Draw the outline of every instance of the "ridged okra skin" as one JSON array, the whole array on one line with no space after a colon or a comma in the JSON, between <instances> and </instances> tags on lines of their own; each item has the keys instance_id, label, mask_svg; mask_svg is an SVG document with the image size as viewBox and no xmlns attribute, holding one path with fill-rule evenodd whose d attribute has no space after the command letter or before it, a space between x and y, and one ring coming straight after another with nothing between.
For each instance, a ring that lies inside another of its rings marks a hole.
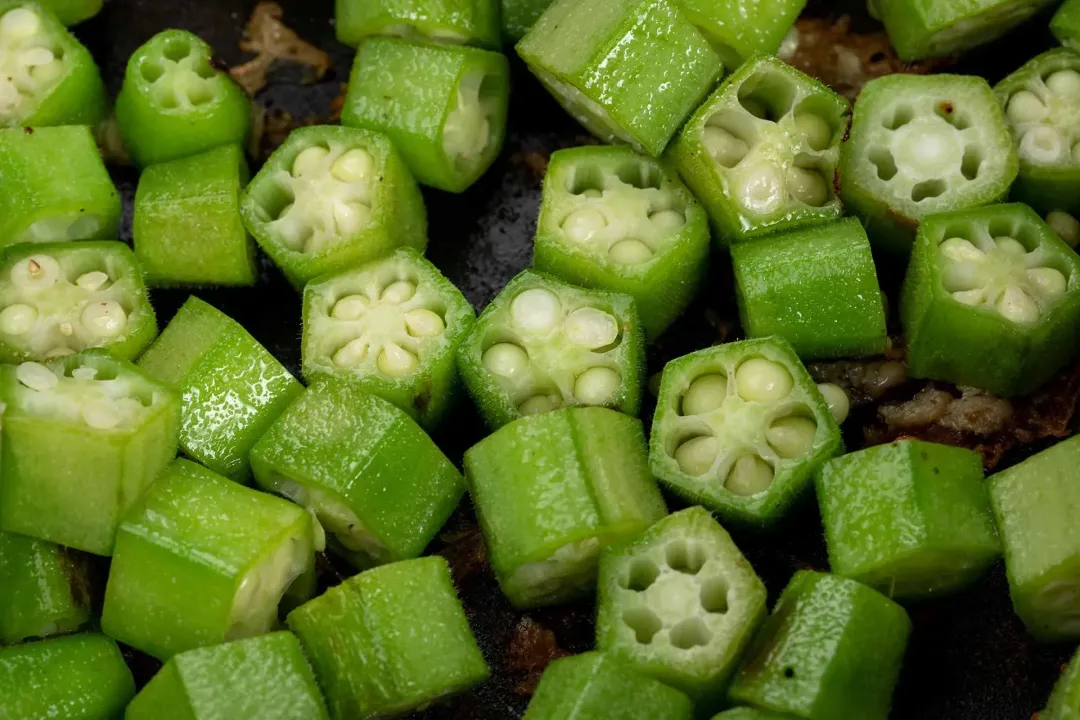
<instances>
[{"instance_id":1,"label":"ridged okra skin","mask_svg":"<svg viewBox=\"0 0 1080 720\"><path fill-rule=\"evenodd\" d=\"M893 693L912 626L904 608L869 588L854 581L820 573L799 570L793 578L754 641L732 685L729 695L734 702L810 720L887 720Z\"/></svg>"},{"instance_id":2,"label":"ridged okra skin","mask_svg":"<svg viewBox=\"0 0 1080 720\"><path fill-rule=\"evenodd\" d=\"M667 153L680 174L707 210L717 242L723 247L774 232L838 218L844 213L834 185L841 144L846 132L851 110L847 101L815 80L772 56L755 55L735 71L692 116Z\"/></svg>"},{"instance_id":3,"label":"ridged okra skin","mask_svg":"<svg viewBox=\"0 0 1080 720\"><path fill-rule=\"evenodd\" d=\"M654 678L684 692L694 701L698 718L723 707L728 682L767 611L766 588L728 534L704 508L692 507L664 518L637 537L615 544L601 553L596 647Z\"/></svg>"},{"instance_id":4,"label":"ridged okra skin","mask_svg":"<svg viewBox=\"0 0 1080 720\"><path fill-rule=\"evenodd\" d=\"M811 487L815 470L841 450L840 432L827 404L788 342L777 338L764 338L720 345L673 360L665 367L651 436L650 468L665 486L688 501L702 505L717 513L725 522L757 528L773 527Z\"/></svg>"},{"instance_id":5,"label":"ridged okra skin","mask_svg":"<svg viewBox=\"0 0 1080 720\"><path fill-rule=\"evenodd\" d=\"M388 136L355 128L316 126L295 130L267 161L245 191L241 201L241 212L245 226L259 245L298 289L317 276L340 272L400 247L410 247L422 252L427 246L426 212L418 186Z\"/></svg>"},{"instance_id":6,"label":"ridged okra skin","mask_svg":"<svg viewBox=\"0 0 1080 720\"><path fill-rule=\"evenodd\" d=\"M1065 0L1053 17L1050 26L1051 31L1055 37L1063 46L1076 52L1080 52L1080 2L1076 0Z\"/></svg>"},{"instance_id":7,"label":"ridged okra skin","mask_svg":"<svg viewBox=\"0 0 1080 720\"><path fill-rule=\"evenodd\" d=\"M300 638L314 667L316 677L325 694L332 720L371 720L407 714L485 681L490 672L473 636L455 590L446 561L438 555L395 563L361 573L288 614L287 625Z\"/></svg>"},{"instance_id":8,"label":"ridged okra skin","mask_svg":"<svg viewBox=\"0 0 1080 720\"><path fill-rule=\"evenodd\" d=\"M904 288L900 309L908 344L908 369L911 376L936 379L977 387L1004 396L1024 395L1037 389L1076 355L1080 334L1080 259L1030 208L1014 203L930 216L921 224Z\"/></svg>"},{"instance_id":9,"label":"ridged okra skin","mask_svg":"<svg viewBox=\"0 0 1080 720\"><path fill-rule=\"evenodd\" d=\"M517 42L528 32L547 8L552 4L553 0L501 0L501 18L503 35L509 42Z\"/></svg>"},{"instance_id":10,"label":"ridged okra skin","mask_svg":"<svg viewBox=\"0 0 1080 720\"><path fill-rule=\"evenodd\" d=\"M673 0L555 0L517 46L517 53L566 110L591 133L605 143L623 142L653 157L659 156L685 120L710 92L723 71L720 58Z\"/></svg>"},{"instance_id":11,"label":"ridged okra skin","mask_svg":"<svg viewBox=\"0 0 1080 720\"><path fill-rule=\"evenodd\" d=\"M587 593L596 582L597 558L603 546L641 532L666 514L665 504L648 469L642 422L605 408L572 408L525 418L507 425L469 450L465 456L466 475L472 500L488 545L491 562L503 593L519 608L557 604Z\"/></svg>"},{"instance_id":12,"label":"ridged okra skin","mask_svg":"<svg viewBox=\"0 0 1080 720\"><path fill-rule=\"evenodd\" d=\"M95 16L102 10L104 0L45 0L41 3L50 9L64 25L71 27Z\"/></svg>"},{"instance_id":13,"label":"ridged okra skin","mask_svg":"<svg viewBox=\"0 0 1080 720\"><path fill-rule=\"evenodd\" d=\"M77 551L15 533L0 532L0 644L16 644L31 639L42 638L74 632L88 622L91 614L89 565L87 556Z\"/></svg>"},{"instance_id":14,"label":"ridged okra skin","mask_svg":"<svg viewBox=\"0 0 1080 720\"><path fill-rule=\"evenodd\" d=\"M807 4L805 0L677 0L683 12L710 42L719 55L725 68L735 71L746 60L756 54L776 55L785 37Z\"/></svg>"},{"instance_id":15,"label":"ridged okra skin","mask_svg":"<svg viewBox=\"0 0 1080 720\"><path fill-rule=\"evenodd\" d=\"M455 45L470 45L498 51L502 46L499 9L499 0L335 0L335 33L339 41L352 47L360 46L367 38L375 36L399 37Z\"/></svg>"},{"instance_id":16,"label":"ridged okra skin","mask_svg":"<svg viewBox=\"0 0 1080 720\"><path fill-rule=\"evenodd\" d=\"M697 293L705 277L709 247L709 229L706 214L667 163L644 156L625 146L565 148L552 154L544 182L543 197L536 233L533 266L540 272L549 273L578 286L622 293L633 296L646 335L653 339L662 333L683 311Z\"/></svg>"},{"instance_id":17,"label":"ridged okra skin","mask_svg":"<svg viewBox=\"0 0 1080 720\"><path fill-rule=\"evenodd\" d=\"M295 635L288 632L275 632L263 636L239 640L211 647L190 650L173 656L138 694L126 709L125 720L261 720L276 718L292 720L329 720L329 716L312 670Z\"/></svg>"},{"instance_id":18,"label":"ridged okra skin","mask_svg":"<svg viewBox=\"0 0 1080 720\"><path fill-rule=\"evenodd\" d=\"M1080 716L1080 651L1071 660L1055 687L1047 706L1038 716L1039 720L1077 720Z\"/></svg>"},{"instance_id":19,"label":"ridged okra skin","mask_svg":"<svg viewBox=\"0 0 1080 720\"><path fill-rule=\"evenodd\" d=\"M919 223L928 215L991 204L1003 200L1018 173L1019 161L1002 109L984 78L943 74L927 76L897 74L870 81L856 100L849 138L841 145L840 190L846 208L861 218L875 249L894 256L908 256Z\"/></svg>"}]
</instances>

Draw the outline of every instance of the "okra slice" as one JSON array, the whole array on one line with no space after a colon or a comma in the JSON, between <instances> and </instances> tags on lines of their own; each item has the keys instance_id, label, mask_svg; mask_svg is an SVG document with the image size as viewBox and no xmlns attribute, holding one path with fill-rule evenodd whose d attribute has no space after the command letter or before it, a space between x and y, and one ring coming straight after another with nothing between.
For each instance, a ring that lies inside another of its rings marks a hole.
<instances>
[{"instance_id":1,"label":"okra slice","mask_svg":"<svg viewBox=\"0 0 1080 720\"><path fill-rule=\"evenodd\" d=\"M552 4L553 0L501 0L501 19L503 36L513 42L517 42L529 31L546 9Z\"/></svg>"},{"instance_id":2,"label":"okra slice","mask_svg":"<svg viewBox=\"0 0 1080 720\"><path fill-rule=\"evenodd\" d=\"M73 243L27 244L10 247L0 255L0 362L45 361L93 348L105 348L112 356L125 360L134 359L157 335L156 317L149 301L139 265L129 248L119 241Z\"/></svg>"},{"instance_id":3,"label":"okra slice","mask_svg":"<svg viewBox=\"0 0 1080 720\"><path fill-rule=\"evenodd\" d=\"M756 54L776 55L789 31L806 5L806 0L677 0L683 12L710 42L719 55L725 67L732 70L739 68L747 59Z\"/></svg>"},{"instance_id":4,"label":"okra slice","mask_svg":"<svg viewBox=\"0 0 1080 720\"><path fill-rule=\"evenodd\" d=\"M387 36L455 45L467 44L499 51L502 45L498 0L335 0L335 29L337 40L355 48L371 36Z\"/></svg>"},{"instance_id":5,"label":"okra slice","mask_svg":"<svg viewBox=\"0 0 1080 720\"><path fill-rule=\"evenodd\" d=\"M620 147L582 147L557 151L551 156L544 184L543 196L535 242L533 267L579 286L628 294L634 298L646 335L656 338L684 311L703 283L709 249L709 228L705 213L668 164Z\"/></svg>"},{"instance_id":6,"label":"okra slice","mask_svg":"<svg viewBox=\"0 0 1080 720\"><path fill-rule=\"evenodd\" d=\"M1054 36L1063 46L1076 52L1080 52L1080 2L1076 0L1065 0L1052 18L1050 28Z\"/></svg>"},{"instance_id":7,"label":"okra slice","mask_svg":"<svg viewBox=\"0 0 1080 720\"><path fill-rule=\"evenodd\" d=\"M1000 105L984 79L976 77L941 74L929 76L898 74L871 80L855 102L850 135L841 147L840 168L841 194L846 207L861 218L876 249L895 255L908 255L918 224L929 214L972 208L1003 200L1017 174L1020 162Z\"/></svg>"},{"instance_id":8,"label":"okra slice","mask_svg":"<svg viewBox=\"0 0 1080 720\"><path fill-rule=\"evenodd\" d=\"M722 708L729 679L766 613L766 588L728 534L704 508L692 507L664 518L641 535L606 549L601 556L597 628L597 648L629 663L636 669L686 693L694 702L699 716Z\"/></svg>"},{"instance_id":9,"label":"okra slice","mask_svg":"<svg viewBox=\"0 0 1080 720\"><path fill-rule=\"evenodd\" d=\"M90 620L90 583L87 556L71 549L14 533L0 532L0 644L17 644L29 639L42 638L74 632Z\"/></svg>"},{"instance_id":10,"label":"okra slice","mask_svg":"<svg viewBox=\"0 0 1080 720\"><path fill-rule=\"evenodd\" d=\"M104 0L43 0L42 5L50 9L64 25L69 26L76 25L97 15L102 9Z\"/></svg>"},{"instance_id":11,"label":"okra slice","mask_svg":"<svg viewBox=\"0 0 1080 720\"><path fill-rule=\"evenodd\" d=\"M433 427L442 419L456 395L457 375L454 353L475 322L475 312L461 293L418 251L401 248L390 255L341 274L318 279L305 286L302 353L304 374L309 380L322 375L345 376L355 379L360 386L398 406L424 427Z\"/></svg>"},{"instance_id":12,"label":"okra slice","mask_svg":"<svg viewBox=\"0 0 1080 720\"><path fill-rule=\"evenodd\" d=\"M490 672L470 629L444 559L434 556L395 563L361 573L288 614L287 624L305 646L334 720L360 720L398 716L417 710L485 681Z\"/></svg>"},{"instance_id":13,"label":"okra slice","mask_svg":"<svg viewBox=\"0 0 1080 720\"><path fill-rule=\"evenodd\" d=\"M632 667L608 655L595 652L558 659L546 668L525 714L524 720L605 720L618 717L623 720L689 720L693 717L691 701L683 693L637 672Z\"/></svg>"},{"instance_id":14,"label":"okra slice","mask_svg":"<svg viewBox=\"0 0 1080 720\"><path fill-rule=\"evenodd\" d=\"M436 45L393 38L372 38L364 42L356 55L342 117L343 125L385 133L394 143L410 171L421 184L452 192L463 192L491 166L503 146L506 129L509 88L509 65L503 54L471 47Z\"/></svg>"},{"instance_id":15,"label":"okra slice","mask_svg":"<svg viewBox=\"0 0 1080 720\"><path fill-rule=\"evenodd\" d=\"M768 233L841 217L843 209L833 184L841 146L849 122L850 106L846 100L817 81L772 56L757 55L743 63L690 118L668 153L683 179L707 209L718 243L723 247Z\"/></svg>"},{"instance_id":16,"label":"okra slice","mask_svg":"<svg viewBox=\"0 0 1080 720\"><path fill-rule=\"evenodd\" d=\"M5 405L2 429L2 461L0 469L0 530L24 534L99 555L111 555L115 534L121 518L175 455L180 421L180 398L130 364L97 351L63 357L46 365L33 362L0 366L0 399Z\"/></svg>"},{"instance_id":17,"label":"okra slice","mask_svg":"<svg viewBox=\"0 0 1080 720\"><path fill-rule=\"evenodd\" d=\"M83 126L0 129L0 246L74 240L116 238L121 210L120 197L103 163L90 128Z\"/></svg>"},{"instance_id":18,"label":"okra slice","mask_svg":"<svg viewBox=\"0 0 1080 720\"><path fill-rule=\"evenodd\" d=\"M213 59L213 49L198 36L183 30L166 30L156 35L134 52L127 65L123 83L115 105L116 121L125 146L134 161L141 167L195 155L222 145L245 146L251 123L251 105L245 93Z\"/></svg>"},{"instance_id":19,"label":"okra slice","mask_svg":"<svg viewBox=\"0 0 1080 720\"><path fill-rule=\"evenodd\" d=\"M1022 395L1037 389L1075 355L1080 329L1080 259L1028 206L1016 204L993 206L927 217L920 227L903 292L901 312L908 343L908 372L914 377L939 379L980 388L1003 396Z\"/></svg>"},{"instance_id":20,"label":"okra slice","mask_svg":"<svg viewBox=\"0 0 1080 720\"><path fill-rule=\"evenodd\" d=\"M912 625L904 608L859 582L821 573L800 570L795 575L757 636L731 686L730 697L734 702L810 720L887 720L892 692L897 680Z\"/></svg>"},{"instance_id":21,"label":"okra slice","mask_svg":"<svg viewBox=\"0 0 1080 720\"><path fill-rule=\"evenodd\" d=\"M1046 708L1037 715L1040 720L1076 720L1080 715L1080 651L1072 659L1056 685Z\"/></svg>"},{"instance_id":22,"label":"okra slice","mask_svg":"<svg viewBox=\"0 0 1080 720\"><path fill-rule=\"evenodd\" d=\"M622 142L655 157L660 155L691 112L703 101L723 72L720 57L672 0L554 0L517 46L517 51L532 71L567 111L591 133L605 143Z\"/></svg>"},{"instance_id":23,"label":"okra slice","mask_svg":"<svg viewBox=\"0 0 1080 720\"><path fill-rule=\"evenodd\" d=\"M612 407L633 416L639 412L644 376L644 341L633 299L621 294L583 290L531 271L524 271L512 280L480 316L469 336L463 342L458 353L458 366L467 389L490 427L497 428L520 417L569 406L590 405Z\"/></svg>"},{"instance_id":24,"label":"okra slice","mask_svg":"<svg viewBox=\"0 0 1080 720\"><path fill-rule=\"evenodd\" d=\"M250 183L241 200L241 214L248 232L295 286L301 287L315 276L339 272L400 247L411 247L422 252L427 246L426 214L419 188L387 136L355 128L316 126L294 130Z\"/></svg>"},{"instance_id":25,"label":"okra slice","mask_svg":"<svg viewBox=\"0 0 1080 720\"><path fill-rule=\"evenodd\" d=\"M666 514L665 504L648 469L642 422L605 408L573 408L524 418L504 427L466 452L464 464L471 497L488 544L490 559L503 592L515 606L525 608L559 603L587 593L595 585L599 551L609 543L637 534Z\"/></svg>"},{"instance_id":26,"label":"okra slice","mask_svg":"<svg viewBox=\"0 0 1080 720\"><path fill-rule=\"evenodd\" d=\"M778 338L766 338L726 344L703 350L669 362L664 370L651 438L650 465L653 473L670 490L719 514L724 521L761 528L774 525L813 484L813 472L842 449L839 429L823 397L789 344Z\"/></svg>"}]
</instances>

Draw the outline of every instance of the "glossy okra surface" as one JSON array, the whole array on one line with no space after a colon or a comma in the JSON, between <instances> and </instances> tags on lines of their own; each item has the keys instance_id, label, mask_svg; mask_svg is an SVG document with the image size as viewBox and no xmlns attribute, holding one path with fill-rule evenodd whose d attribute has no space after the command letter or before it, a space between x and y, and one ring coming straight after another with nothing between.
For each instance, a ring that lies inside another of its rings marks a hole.
<instances>
[{"instance_id":1,"label":"glossy okra surface","mask_svg":"<svg viewBox=\"0 0 1080 720\"><path fill-rule=\"evenodd\" d=\"M356 47L372 36L386 36L453 45L466 44L498 51L502 45L498 0L335 0L335 31L337 39L344 44Z\"/></svg>"},{"instance_id":2,"label":"glossy okra surface","mask_svg":"<svg viewBox=\"0 0 1080 720\"><path fill-rule=\"evenodd\" d=\"M89 560L84 554L58 545L14 533L0 532L0 644L17 644L27 640L71 633L83 626L91 617L91 585Z\"/></svg>"},{"instance_id":3,"label":"glossy okra surface","mask_svg":"<svg viewBox=\"0 0 1080 720\"><path fill-rule=\"evenodd\" d=\"M1078 652L1063 671L1045 708L1038 716L1042 720L1077 720L1080 716L1080 652Z\"/></svg>"},{"instance_id":4,"label":"glossy okra surface","mask_svg":"<svg viewBox=\"0 0 1080 720\"><path fill-rule=\"evenodd\" d=\"M547 8L551 5L553 0L501 0L501 16L502 32L506 40L510 42L519 41L532 27Z\"/></svg>"},{"instance_id":5,"label":"glossy okra surface","mask_svg":"<svg viewBox=\"0 0 1080 720\"><path fill-rule=\"evenodd\" d=\"M806 5L806 0L677 0L682 11L710 42L727 69L734 70L750 57L758 53L769 55L777 54L787 34Z\"/></svg>"}]
</instances>

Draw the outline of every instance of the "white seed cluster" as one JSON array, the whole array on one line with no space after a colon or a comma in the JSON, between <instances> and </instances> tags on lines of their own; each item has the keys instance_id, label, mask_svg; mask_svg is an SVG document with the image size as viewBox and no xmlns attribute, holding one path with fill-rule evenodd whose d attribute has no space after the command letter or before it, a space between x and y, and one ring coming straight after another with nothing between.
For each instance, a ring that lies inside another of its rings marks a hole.
<instances>
[{"instance_id":1,"label":"white seed cluster","mask_svg":"<svg viewBox=\"0 0 1080 720\"><path fill-rule=\"evenodd\" d=\"M35 96L47 90L63 76L65 67L61 51L50 37L42 19L34 10L28 7L16 7L0 15L0 127L18 119Z\"/></svg>"},{"instance_id":2,"label":"white seed cluster","mask_svg":"<svg viewBox=\"0 0 1080 720\"><path fill-rule=\"evenodd\" d=\"M316 487L304 486L294 481L282 478L273 484L273 490L297 504L306 508L315 515L318 527L317 532L329 531L342 548L350 552L358 554L373 564L389 562L391 558L389 552L382 543L365 528L354 511L332 494Z\"/></svg>"},{"instance_id":3,"label":"white seed cluster","mask_svg":"<svg viewBox=\"0 0 1080 720\"><path fill-rule=\"evenodd\" d=\"M1080 164L1080 73L1072 69L1060 69L1042 78L1036 78L1028 83L1028 87L1013 94L1006 104L1006 114L1016 136L1021 159L1037 166L1072 166Z\"/></svg>"},{"instance_id":4,"label":"white seed cluster","mask_svg":"<svg viewBox=\"0 0 1080 720\"><path fill-rule=\"evenodd\" d=\"M556 594L565 587L579 585L574 579L585 580L591 576L595 576L598 552L602 549L599 538L587 538L560 547L544 560L524 564L517 568L509 581L509 585L533 596L542 596Z\"/></svg>"},{"instance_id":5,"label":"white seed cluster","mask_svg":"<svg viewBox=\"0 0 1080 720\"><path fill-rule=\"evenodd\" d=\"M69 374L65 374L62 368L31 362L25 362L16 367L15 376L18 383L16 401L21 410L36 416L60 419L103 431L129 428L138 424L150 411L148 405L136 396L134 389L137 379L123 375L99 379L97 369L87 365L76 368Z\"/></svg>"},{"instance_id":6,"label":"white seed cluster","mask_svg":"<svg viewBox=\"0 0 1080 720\"><path fill-rule=\"evenodd\" d=\"M483 100L481 93L485 75L478 73L467 74L461 81L457 89L454 107L449 112L443 128L443 150L449 159L466 164L479 159L492 142L491 121L492 106Z\"/></svg>"},{"instance_id":7,"label":"white seed cluster","mask_svg":"<svg viewBox=\"0 0 1080 720\"><path fill-rule=\"evenodd\" d=\"M232 607L231 624L226 633L226 640L230 641L260 635L270 631L277 620L278 607L285 592L305 567L304 551L307 544L296 538L287 538L275 549L272 555L250 570L241 580L235 594Z\"/></svg>"}]
</instances>

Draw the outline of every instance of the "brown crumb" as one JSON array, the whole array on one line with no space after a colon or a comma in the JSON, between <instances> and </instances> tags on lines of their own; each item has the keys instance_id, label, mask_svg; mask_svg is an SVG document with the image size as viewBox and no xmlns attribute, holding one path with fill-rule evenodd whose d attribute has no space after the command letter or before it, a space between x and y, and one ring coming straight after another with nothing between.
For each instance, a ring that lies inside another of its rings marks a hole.
<instances>
[{"instance_id":1,"label":"brown crumb","mask_svg":"<svg viewBox=\"0 0 1080 720\"><path fill-rule=\"evenodd\" d=\"M545 668L556 659L570 655L570 653L559 648L554 632L525 615L519 622L514 631L507 654L507 670L514 675L524 675L515 685L515 693L521 696L530 696L534 693Z\"/></svg>"},{"instance_id":2,"label":"brown crumb","mask_svg":"<svg viewBox=\"0 0 1080 720\"><path fill-rule=\"evenodd\" d=\"M268 73L275 62L281 60L305 65L312 70L312 82L321 81L333 66L328 54L303 39L281 21L285 12L277 2L264 1L257 4L238 44L243 51L255 54L255 58L230 70L231 77L253 97L268 85Z\"/></svg>"},{"instance_id":3,"label":"brown crumb","mask_svg":"<svg viewBox=\"0 0 1080 720\"><path fill-rule=\"evenodd\" d=\"M478 576L489 576L491 572L485 540L478 526L463 531L440 536L440 540L448 545L439 552L448 562L455 583L459 588Z\"/></svg>"}]
</instances>

